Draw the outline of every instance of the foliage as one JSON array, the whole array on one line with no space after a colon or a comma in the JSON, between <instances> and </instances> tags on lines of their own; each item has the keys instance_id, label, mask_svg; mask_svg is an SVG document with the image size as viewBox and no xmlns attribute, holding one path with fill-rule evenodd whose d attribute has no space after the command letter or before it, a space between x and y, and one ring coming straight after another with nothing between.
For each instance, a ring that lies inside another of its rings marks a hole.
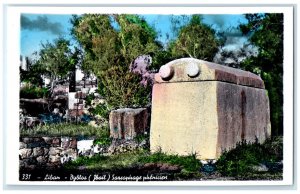
<instances>
[{"instance_id":1,"label":"foliage","mask_svg":"<svg viewBox=\"0 0 300 194\"><path fill-rule=\"evenodd\" d=\"M76 136L89 137L93 136L97 138L106 137L109 130L108 127L98 128L85 124L79 124L61 123L57 123L59 124L40 125L30 130L23 129L22 128L20 132L21 136Z\"/></svg>"},{"instance_id":2,"label":"foliage","mask_svg":"<svg viewBox=\"0 0 300 194\"><path fill-rule=\"evenodd\" d=\"M99 115L103 118L108 120L109 118L109 114L111 110L110 108L104 99L99 99L94 96L94 93L87 95L86 99L84 100L86 101L85 105L91 108L88 109L90 113L94 116Z\"/></svg>"},{"instance_id":3,"label":"foliage","mask_svg":"<svg viewBox=\"0 0 300 194\"><path fill-rule=\"evenodd\" d=\"M110 156L96 155L90 158L86 157L80 157L76 160L65 165L67 169L73 169L84 165L87 169L98 170L120 170L126 168L131 168L142 165L148 163L166 163L174 165L178 165L182 167L185 173L192 172L196 172L200 170L201 165L200 161L196 159L194 155L188 156L167 155L162 153L157 153L151 154L147 151L139 150L141 151L136 151L112 155Z\"/></svg>"},{"instance_id":4,"label":"foliage","mask_svg":"<svg viewBox=\"0 0 300 194\"><path fill-rule=\"evenodd\" d=\"M171 61L177 59L173 56L172 56L171 52L168 50L160 50L153 54L152 61L152 65L151 63L150 69L155 72L157 72L159 70L160 66L161 66Z\"/></svg>"},{"instance_id":5,"label":"foliage","mask_svg":"<svg viewBox=\"0 0 300 194\"><path fill-rule=\"evenodd\" d=\"M221 43L217 38L215 32L208 26L202 23L200 15L193 15L187 25L182 27L179 31L178 38L174 41L170 43L169 48L171 53L173 57L177 58L184 57L191 57L205 60L212 61L214 57L218 50L218 48Z\"/></svg>"},{"instance_id":6,"label":"foliage","mask_svg":"<svg viewBox=\"0 0 300 194\"><path fill-rule=\"evenodd\" d=\"M81 52L76 47L74 52L71 51L70 47L70 43L67 39L59 38L55 40L54 39L54 43L46 42L48 43L41 44L42 48L37 54L39 58L38 59L35 64L35 66L39 67L40 71L45 75L49 77L50 77L51 84L51 88L52 90L55 84L54 82L58 80L59 79L64 79L68 78L69 72L75 70L75 65L78 63L79 59L79 53Z\"/></svg>"},{"instance_id":7,"label":"foliage","mask_svg":"<svg viewBox=\"0 0 300 194\"><path fill-rule=\"evenodd\" d=\"M42 76L43 72L39 66L34 63L36 62L28 57L25 57L27 68L27 70L22 70L24 69L20 68L20 81L22 82L29 83L36 86L42 86L43 84L43 80L41 76Z\"/></svg>"},{"instance_id":8,"label":"foliage","mask_svg":"<svg viewBox=\"0 0 300 194\"><path fill-rule=\"evenodd\" d=\"M101 86L99 88L101 95L104 96L108 104L112 109L124 107L136 107L145 106L150 103L150 97L151 87L149 86L144 87L140 84L141 78L140 76L130 72L126 71L126 69L119 66L115 66L99 74Z\"/></svg>"},{"instance_id":9,"label":"foliage","mask_svg":"<svg viewBox=\"0 0 300 194\"><path fill-rule=\"evenodd\" d=\"M94 145L109 146L111 144L112 140L109 136L109 133L107 133L106 136L102 136L101 138L98 138L94 140Z\"/></svg>"},{"instance_id":10,"label":"foliage","mask_svg":"<svg viewBox=\"0 0 300 194\"><path fill-rule=\"evenodd\" d=\"M146 163L168 163L174 165L178 165L182 167L184 169L189 172L196 172L200 170L201 166L201 164L199 160L197 159L195 154L187 156L169 155L167 155L161 152L157 152L155 153L142 156L139 158L139 162Z\"/></svg>"},{"instance_id":11,"label":"foliage","mask_svg":"<svg viewBox=\"0 0 300 194\"><path fill-rule=\"evenodd\" d=\"M118 170L126 168L129 168L137 164L138 160L140 156L141 152L129 152L127 153L123 153L109 156L97 155L94 156L90 158L88 157L80 157L78 158L74 161L66 164L64 168L71 169L75 169L80 166L84 165L87 169L98 170L109 170L113 171L114 170Z\"/></svg>"},{"instance_id":12,"label":"foliage","mask_svg":"<svg viewBox=\"0 0 300 194\"><path fill-rule=\"evenodd\" d=\"M99 104L95 106L97 107L89 109L90 113L92 113L94 115L100 115L102 118L109 119L109 114L111 110L108 107L106 103L104 104Z\"/></svg>"},{"instance_id":13,"label":"foliage","mask_svg":"<svg viewBox=\"0 0 300 194\"><path fill-rule=\"evenodd\" d=\"M256 142L254 143L247 143L246 141L240 142L236 145L235 149L229 150L231 151L226 151L221 155L216 164L217 169L222 175L227 176L244 176L246 173L253 172L253 166L263 163L264 164L278 162L282 160L282 138L277 138L272 140L271 139L267 140L264 144L260 144Z\"/></svg>"},{"instance_id":14,"label":"foliage","mask_svg":"<svg viewBox=\"0 0 300 194\"><path fill-rule=\"evenodd\" d=\"M156 36L156 32L148 25L144 19L136 15L112 15L90 14L86 14L80 17L74 16L72 20L73 26L72 32L75 37L82 46L84 50L84 59L82 67L85 71L90 71L98 75L102 71L106 70L113 66L119 65L128 67L131 62L138 56L142 54L147 54L156 52L160 47L159 43L155 41Z\"/></svg>"},{"instance_id":15,"label":"foliage","mask_svg":"<svg viewBox=\"0 0 300 194\"><path fill-rule=\"evenodd\" d=\"M20 89L20 98L35 99L39 98L43 98L48 97L49 93L49 90L46 88L37 87L33 85L28 84L26 85Z\"/></svg>"},{"instance_id":16,"label":"foliage","mask_svg":"<svg viewBox=\"0 0 300 194\"><path fill-rule=\"evenodd\" d=\"M283 72L283 14L275 14L270 13L266 14L246 14L246 18L248 21L248 23L240 26L241 31L245 34L249 35L251 43L258 48L258 55L247 58L241 65L241 67L247 70L260 74L265 83L268 94L270 101L270 107L272 130L272 135L278 135L283 133L282 129L283 129Z\"/></svg>"}]
</instances>

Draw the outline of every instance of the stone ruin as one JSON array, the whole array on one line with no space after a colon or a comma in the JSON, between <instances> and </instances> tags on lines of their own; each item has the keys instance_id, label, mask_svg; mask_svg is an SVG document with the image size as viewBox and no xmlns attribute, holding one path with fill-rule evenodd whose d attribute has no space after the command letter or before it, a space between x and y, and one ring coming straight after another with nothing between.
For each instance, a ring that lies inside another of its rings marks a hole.
<instances>
[{"instance_id":1,"label":"stone ruin","mask_svg":"<svg viewBox=\"0 0 300 194\"><path fill-rule=\"evenodd\" d=\"M148 120L148 112L146 108L135 108L137 109L129 108L122 108L124 109L119 109L111 111L109 117L110 133L110 137L114 139L125 139L130 140L137 136L138 135L144 134L146 131Z\"/></svg>"},{"instance_id":2,"label":"stone ruin","mask_svg":"<svg viewBox=\"0 0 300 194\"><path fill-rule=\"evenodd\" d=\"M216 159L221 155L223 151L234 148L237 143L243 141L252 142L257 141L261 143L271 135L271 131L269 101L262 79L258 76L252 73L204 61L191 58L182 58L171 62L161 67L159 72L155 76L155 83L153 87L152 100L151 129L150 127L150 148L152 152L159 151L166 153L184 155L196 154L198 159L208 160L211 159Z\"/></svg>"}]
</instances>

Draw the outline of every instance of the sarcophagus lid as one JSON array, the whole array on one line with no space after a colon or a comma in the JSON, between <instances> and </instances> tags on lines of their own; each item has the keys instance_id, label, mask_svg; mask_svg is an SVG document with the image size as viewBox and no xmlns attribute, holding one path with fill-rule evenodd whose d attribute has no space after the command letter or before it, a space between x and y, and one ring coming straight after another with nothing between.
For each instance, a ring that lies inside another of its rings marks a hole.
<instances>
[{"instance_id":1,"label":"sarcophagus lid","mask_svg":"<svg viewBox=\"0 0 300 194\"><path fill-rule=\"evenodd\" d=\"M183 58L176 60L172 61L166 64L161 67L159 73L155 75L155 80L157 83L178 82L184 82L207 81L219 81L231 83L239 85L247 86L265 89L264 83L260 77L250 72L245 71L225 66L205 61L192 58Z\"/></svg>"}]
</instances>

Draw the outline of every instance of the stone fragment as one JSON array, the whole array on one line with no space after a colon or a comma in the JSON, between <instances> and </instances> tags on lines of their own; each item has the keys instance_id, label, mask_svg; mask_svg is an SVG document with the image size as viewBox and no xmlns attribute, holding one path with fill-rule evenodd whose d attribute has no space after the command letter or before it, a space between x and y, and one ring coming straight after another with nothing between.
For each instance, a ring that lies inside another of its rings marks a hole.
<instances>
[{"instance_id":1,"label":"stone fragment","mask_svg":"<svg viewBox=\"0 0 300 194\"><path fill-rule=\"evenodd\" d=\"M52 144L50 144L54 147L59 147L60 145L60 138L53 138L52 140Z\"/></svg>"},{"instance_id":2,"label":"stone fragment","mask_svg":"<svg viewBox=\"0 0 300 194\"><path fill-rule=\"evenodd\" d=\"M23 142L27 144L33 142L33 138L26 137L22 139L22 143Z\"/></svg>"},{"instance_id":3,"label":"stone fragment","mask_svg":"<svg viewBox=\"0 0 300 194\"><path fill-rule=\"evenodd\" d=\"M36 142L43 142L44 140L45 139L38 137L33 138L33 141Z\"/></svg>"},{"instance_id":4,"label":"stone fragment","mask_svg":"<svg viewBox=\"0 0 300 194\"><path fill-rule=\"evenodd\" d=\"M76 138L68 137L64 137L62 138L61 139L61 146L63 149L67 149L71 148L76 149L77 147L77 142Z\"/></svg>"},{"instance_id":5,"label":"stone fragment","mask_svg":"<svg viewBox=\"0 0 300 194\"><path fill-rule=\"evenodd\" d=\"M27 144L23 143L24 142L19 142L19 149L27 148Z\"/></svg>"},{"instance_id":6,"label":"stone fragment","mask_svg":"<svg viewBox=\"0 0 300 194\"><path fill-rule=\"evenodd\" d=\"M55 156L56 155L60 155L61 151L62 153L62 148L54 147L50 147L49 150L49 155Z\"/></svg>"},{"instance_id":7,"label":"stone fragment","mask_svg":"<svg viewBox=\"0 0 300 194\"><path fill-rule=\"evenodd\" d=\"M50 155L49 158L49 162L51 163L55 163L60 162L60 158L62 158L58 155Z\"/></svg>"},{"instance_id":8,"label":"stone fragment","mask_svg":"<svg viewBox=\"0 0 300 194\"><path fill-rule=\"evenodd\" d=\"M148 119L148 113L146 108L130 109L132 108L127 108L123 109L120 109L112 111L111 112L109 117L110 131L110 136L115 139L133 139L133 138L137 136L135 135L142 134L146 131Z\"/></svg>"},{"instance_id":9,"label":"stone fragment","mask_svg":"<svg viewBox=\"0 0 300 194\"><path fill-rule=\"evenodd\" d=\"M37 148L33 148L33 155L34 157L41 156L45 153L44 152L43 148L39 147L35 147Z\"/></svg>"},{"instance_id":10,"label":"stone fragment","mask_svg":"<svg viewBox=\"0 0 300 194\"><path fill-rule=\"evenodd\" d=\"M21 149L19 150L19 154L21 158L21 159L30 158L32 154L32 149L28 148L30 149L26 148Z\"/></svg>"},{"instance_id":11,"label":"stone fragment","mask_svg":"<svg viewBox=\"0 0 300 194\"><path fill-rule=\"evenodd\" d=\"M61 140L61 146L63 149L67 149L69 146L70 142L70 138L68 137L62 137Z\"/></svg>"},{"instance_id":12,"label":"stone fragment","mask_svg":"<svg viewBox=\"0 0 300 194\"><path fill-rule=\"evenodd\" d=\"M160 167L160 171L165 172L171 172L180 171L181 170L179 166L177 165L172 165L167 163L163 163Z\"/></svg>"},{"instance_id":13,"label":"stone fragment","mask_svg":"<svg viewBox=\"0 0 300 194\"><path fill-rule=\"evenodd\" d=\"M42 137L45 143L51 145L52 143L52 138L50 137Z\"/></svg>"},{"instance_id":14,"label":"stone fragment","mask_svg":"<svg viewBox=\"0 0 300 194\"><path fill-rule=\"evenodd\" d=\"M49 149L48 148L44 148L44 155L48 155L49 151Z\"/></svg>"},{"instance_id":15,"label":"stone fragment","mask_svg":"<svg viewBox=\"0 0 300 194\"><path fill-rule=\"evenodd\" d=\"M76 138L70 138L70 141L69 148L76 149L77 147L77 142Z\"/></svg>"},{"instance_id":16,"label":"stone fragment","mask_svg":"<svg viewBox=\"0 0 300 194\"><path fill-rule=\"evenodd\" d=\"M39 165L40 164L45 164L47 162L47 158L44 156L38 156L36 159Z\"/></svg>"},{"instance_id":17,"label":"stone fragment","mask_svg":"<svg viewBox=\"0 0 300 194\"><path fill-rule=\"evenodd\" d=\"M261 172L267 172L269 170L267 166L263 164L258 164L260 165L252 166L252 170L254 171Z\"/></svg>"}]
</instances>

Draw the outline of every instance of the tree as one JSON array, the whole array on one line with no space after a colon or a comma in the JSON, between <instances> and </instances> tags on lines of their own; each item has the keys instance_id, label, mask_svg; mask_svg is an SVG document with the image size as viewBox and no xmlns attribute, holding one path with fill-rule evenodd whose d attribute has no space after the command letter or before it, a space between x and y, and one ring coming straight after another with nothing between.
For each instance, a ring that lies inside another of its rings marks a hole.
<instances>
[{"instance_id":1,"label":"tree","mask_svg":"<svg viewBox=\"0 0 300 194\"><path fill-rule=\"evenodd\" d=\"M216 33L213 29L206 25L201 22L202 18L198 15L192 15L192 16L189 22L186 26L182 26L179 31L178 37L175 41L171 41L169 48L171 53L174 58L185 57L191 57L205 60L212 61L214 57L217 52L220 45L221 45L221 41L217 39Z\"/></svg>"},{"instance_id":2,"label":"tree","mask_svg":"<svg viewBox=\"0 0 300 194\"><path fill-rule=\"evenodd\" d=\"M37 60L35 65L40 68L40 71L42 71L44 75L49 77L50 78L51 92L56 82L61 79L67 79L70 71L73 71L76 64L77 64L78 60L78 49L75 48L75 52L73 53L70 48L70 43L69 41L62 38L58 38L52 43L48 42L44 44L42 44L42 48L37 54L39 58Z\"/></svg>"},{"instance_id":3,"label":"tree","mask_svg":"<svg viewBox=\"0 0 300 194\"><path fill-rule=\"evenodd\" d=\"M154 53L161 48L160 44L156 41L156 32L147 24L145 20L136 15L113 15L91 14L86 14L80 17L74 16L72 21L74 28L73 26L72 32L75 37L83 48L84 52L84 58L82 67L84 70L93 72L94 74L98 74L102 71L104 71L113 66L119 65L128 67L133 60L140 55Z\"/></svg>"},{"instance_id":4,"label":"tree","mask_svg":"<svg viewBox=\"0 0 300 194\"><path fill-rule=\"evenodd\" d=\"M270 101L271 122L272 126L272 135L282 135L283 131L283 60L283 14L266 13L268 14L246 14L245 16L248 21L248 23L240 26L241 31L245 34L250 36L250 42L258 48L258 56L251 56L241 63L241 67L247 70L260 74L265 83L268 94Z\"/></svg>"},{"instance_id":5,"label":"tree","mask_svg":"<svg viewBox=\"0 0 300 194\"><path fill-rule=\"evenodd\" d=\"M25 57L26 65L27 65L27 69L25 70L20 67L20 81L23 82L28 82L33 85L36 86L40 86L40 88L43 84L43 81L42 76L43 72L41 68L37 65L35 65L35 61L29 58L30 57Z\"/></svg>"}]
</instances>

